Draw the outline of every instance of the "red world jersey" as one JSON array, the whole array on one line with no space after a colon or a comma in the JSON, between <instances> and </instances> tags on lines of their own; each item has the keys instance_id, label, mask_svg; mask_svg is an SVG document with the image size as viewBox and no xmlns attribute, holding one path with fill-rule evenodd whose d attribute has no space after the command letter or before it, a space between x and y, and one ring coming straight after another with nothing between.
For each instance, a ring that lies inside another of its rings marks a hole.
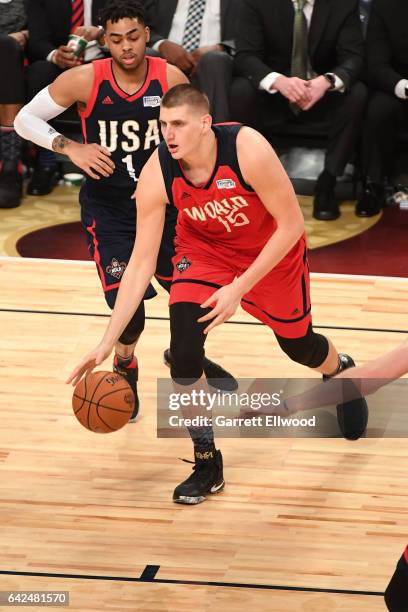
<instances>
[{"instance_id":1,"label":"red world jersey","mask_svg":"<svg viewBox=\"0 0 408 612\"><path fill-rule=\"evenodd\" d=\"M177 250L193 249L229 261L238 253L243 260L250 262L255 258L275 231L277 226L276 222L253 189L246 183L241 173L237 156L236 138L242 125L238 124L214 125L213 128L217 141L217 158L212 174L206 185L198 187L193 185L184 174L180 162L172 158L164 141L159 147L159 158L169 200L179 211L178 217L176 245Z\"/></svg>"}]
</instances>

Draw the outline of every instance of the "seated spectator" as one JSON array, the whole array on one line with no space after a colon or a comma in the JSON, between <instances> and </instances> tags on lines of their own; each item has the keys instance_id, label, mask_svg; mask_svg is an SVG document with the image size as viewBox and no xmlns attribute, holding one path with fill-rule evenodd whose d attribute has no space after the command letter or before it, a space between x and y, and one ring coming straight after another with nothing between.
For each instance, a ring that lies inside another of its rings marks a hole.
<instances>
[{"instance_id":1,"label":"seated spectator","mask_svg":"<svg viewBox=\"0 0 408 612\"><path fill-rule=\"evenodd\" d=\"M362 23L363 31L364 39L366 35L366 34L369 17L371 9L372 1L373 0L359 0L359 6L361 23Z\"/></svg>"},{"instance_id":2,"label":"seated spectator","mask_svg":"<svg viewBox=\"0 0 408 612\"><path fill-rule=\"evenodd\" d=\"M151 38L150 45L169 62L177 66L190 77L191 81L208 95L215 123L229 120L228 94L232 78L233 63L232 58L235 48L234 42L238 0L144 0L147 22L151 30Z\"/></svg>"},{"instance_id":3,"label":"seated spectator","mask_svg":"<svg viewBox=\"0 0 408 612\"><path fill-rule=\"evenodd\" d=\"M27 73L28 100L30 100L42 89L53 81L63 70L103 56L103 52L98 42L103 32L102 28L97 27L99 10L105 5L105 0L28 0L28 28L30 32L30 38L28 48L28 56L30 63ZM31 195L44 195L50 193L59 179L55 154L44 149L39 149L36 166L27 188L27 193ZM67 46L70 33L85 38L88 42L84 57L76 57L73 53L72 48Z\"/></svg>"},{"instance_id":4,"label":"seated spectator","mask_svg":"<svg viewBox=\"0 0 408 612\"><path fill-rule=\"evenodd\" d=\"M23 66L24 50L28 37L28 32L25 28L26 24L26 16L24 4L24 0L11 0L10 2L1 5L0 16L0 54L1 58L0 67L0 154L1 166L0 175L0 208L14 208L20 204L22 192L21 155L22 141L15 131L13 125L15 117L25 101L24 72Z\"/></svg>"},{"instance_id":5,"label":"seated spectator","mask_svg":"<svg viewBox=\"0 0 408 612\"><path fill-rule=\"evenodd\" d=\"M324 170L319 176L315 191L313 215L318 220L333 220L339 217L340 211L334 193L337 177L343 174L347 162L351 159L357 140L367 95L366 87L358 81L364 63L364 47L357 0L267 0L243 0L238 20L236 41L237 51L235 60L236 70L240 77L233 81L231 101L231 115L235 119L256 127L264 133L287 121L312 122L320 121L325 116L330 122Z\"/></svg>"},{"instance_id":6,"label":"seated spectator","mask_svg":"<svg viewBox=\"0 0 408 612\"><path fill-rule=\"evenodd\" d=\"M356 212L357 216L367 217L377 214L385 202L384 179L390 176L394 159L397 136L403 123L408 124L408 38L407 34L408 14L408 3L401 0L374 0L368 25L366 44L367 62L367 77L368 83L373 91L365 117L362 142L362 164L364 176L364 193L357 203Z\"/></svg>"}]
</instances>

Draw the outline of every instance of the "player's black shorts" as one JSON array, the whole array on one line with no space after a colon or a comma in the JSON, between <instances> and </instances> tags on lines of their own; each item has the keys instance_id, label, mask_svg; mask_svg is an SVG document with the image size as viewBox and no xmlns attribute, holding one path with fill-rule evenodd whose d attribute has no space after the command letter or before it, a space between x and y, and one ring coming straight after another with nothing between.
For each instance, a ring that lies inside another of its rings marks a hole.
<instances>
[{"instance_id":1,"label":"player's black shorts","mask_svg":"<svg viewBox=\"0 0 408 612\"><path fill-rule=\"evenodd\" d=\"M108 305L113 309L121 279L131 256L135 240L136 226L136 207L133 200L119 203L114 207L99 204L87 196L83 188L80 193L81 215L82 224L86 231L89 252L95 262ZM158 256L157 265L155 276L159 283L169 292L173 273L172 258L174 254L174 246L175 230L177 219L177 209L172 206L167 206L162 240ZM156 293L151 283L146 291L144 299L155 297Z\"/></svg>"}]
</instances>

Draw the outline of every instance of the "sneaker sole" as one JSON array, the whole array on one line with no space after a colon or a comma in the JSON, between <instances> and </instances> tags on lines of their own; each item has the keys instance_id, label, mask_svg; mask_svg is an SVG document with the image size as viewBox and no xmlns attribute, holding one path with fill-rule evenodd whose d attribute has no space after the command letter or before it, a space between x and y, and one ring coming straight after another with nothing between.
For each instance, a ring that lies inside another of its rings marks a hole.
<instances>
[{"instance_id":1,"label":"sneaker sole","mask_svg":"<svg viewBox=\"0 0 408 612\"><path fill-rule=\"evenodd\" d=\"M181 496L176 499L174 497L172 502L187 505L196 505L206 500L206 496L193 497ZM221 484L214 487L207 493L210 494L215 494L219 493L223 490L225 485L225 480Z\"/></svg>"}]
</instances>

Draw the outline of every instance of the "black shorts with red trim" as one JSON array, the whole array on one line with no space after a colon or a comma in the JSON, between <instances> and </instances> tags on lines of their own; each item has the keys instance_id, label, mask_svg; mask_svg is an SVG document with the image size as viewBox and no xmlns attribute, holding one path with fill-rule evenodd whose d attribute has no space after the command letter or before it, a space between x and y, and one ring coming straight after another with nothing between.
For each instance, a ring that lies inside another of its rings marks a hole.
<instances>
[{"instance_id":1,"label":"black shorts with red trim","mask_svg":"<svg viewBox=\"0 0 408 612\"><path fill-rule=\"evenodd\" d=\"M121 279L129 261L134 246L136 225L136 209L134 201L118 202L116 206L109 207L92 200L88 197L84 188L80 191L81 221L87 236L88 249L95 262L106 300L110 308L113 308ZM167 205L165 223L162 240L159 252L155 277L160 284L169 292L172 279L175 229L177 220L177 208ZM144 299L150 299L156 296L155 288L150 284L146 291Z\"/></svg>"},{"instance_id":2,"label":"black shorts with red trim","mask_svg":"<svg viewBox=\"0 0 408 612\"><path fill-rule=\"evenodd\" d=\"M309 272L306 247L303 239L285 259L252 288L241 300L242 308L272 329L277 335L287 338L299 338L305 336L312 321L311 313ZM203 303L219 288L230 283L247 269L248 261L244 266L238 255L229 262L218 257L215 251L213 257L197 252L178 252L173 259L174 267L170 296L170 304L181 302Z\"/></svg>"}]
</instances>

